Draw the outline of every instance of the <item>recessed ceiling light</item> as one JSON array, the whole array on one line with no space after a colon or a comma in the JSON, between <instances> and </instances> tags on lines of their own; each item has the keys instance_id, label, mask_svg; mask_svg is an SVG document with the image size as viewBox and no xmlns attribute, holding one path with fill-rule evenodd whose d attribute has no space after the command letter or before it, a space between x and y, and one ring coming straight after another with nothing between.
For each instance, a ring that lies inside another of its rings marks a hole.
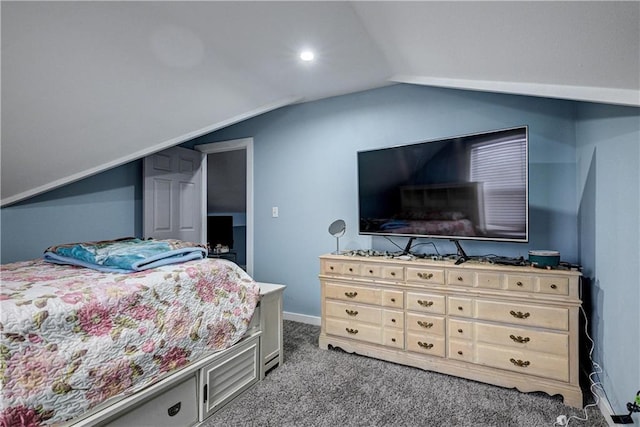
<instances>
[{"instance_id":1,"label":"recessed ceiling light","mask_svg":"<svg viewBox=\"0 0 640 427\"><path fill-rule=\"evenodd\" d=\"M314 52L310 50L305 50L300 53L300 59L304 61L313 61L315 57Z\"/></svg>"}]
</instances>

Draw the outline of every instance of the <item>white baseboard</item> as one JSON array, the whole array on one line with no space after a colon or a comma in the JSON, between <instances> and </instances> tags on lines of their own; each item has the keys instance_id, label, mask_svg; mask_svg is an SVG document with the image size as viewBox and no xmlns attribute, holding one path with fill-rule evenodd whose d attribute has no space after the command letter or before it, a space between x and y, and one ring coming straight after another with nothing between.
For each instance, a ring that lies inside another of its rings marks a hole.
<instances>
[{"instance_id":1,"label":"white baseboard","mask_svg":"<svg viewBox=\"0 0 640 427\"><path fill-rule=\"evenodd\" d=\"M622 424L617 424L613 422L612 416L614 415L627 415L629 411L621 411L617 414L614 411L611 405L603 391L598 387L596 387L595 390L599 398L598 402L598 406L609 427L620 427ZM640 422L640 417L636 413L632 414L632 419L634 423Z\"/></svg>"},{"instance_id":2,"label":"white baseboard","mask_svg":"<svg viewBox=\"0 0 640 427\"><path fill-rule=\"evenodd\" d=\"M312 316L295 313L288 312L284 311L283 314L283 320L289 320L312 325L319 326L321 325L321 318L317 316Z\"/></svg>"},{"instance_id":3,"label":"white baseboard","mask_svg":"<svg viewBox=\"0 0 640 427\"><path fill-rule=\"evenodd\" d=\"M618 426L613 421L611 417L614 413L612 408L606 396L602 390L598 387L594 387L594 391L598 398L598 407L601 413L605 419L609 427Z\"/></svg>"}]
</instances>

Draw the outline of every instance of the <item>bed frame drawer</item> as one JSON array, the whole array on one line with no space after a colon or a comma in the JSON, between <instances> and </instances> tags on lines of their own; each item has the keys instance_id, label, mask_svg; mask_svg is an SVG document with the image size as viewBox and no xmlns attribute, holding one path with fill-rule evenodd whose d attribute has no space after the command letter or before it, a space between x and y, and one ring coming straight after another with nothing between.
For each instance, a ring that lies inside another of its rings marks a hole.
<instances>
[{"instance_id":1,"label":"bed frame drawer","mask_svg":"<svg viewBox=\"0 0 640 427\"><path fill-rule=\"evenodd\" d=\"M127 413L106 424L105 427L120 427L143 426L166 427L184 426L185 427L194 425L198 423L197 395L197 377L195 373L189 378L168 390L154 397Z\"/></svg>"},{"instance_id":2,"label":"bed frame drawer","mask_svg":"<svg viewBox=\"0 0 640 427\"><path fill-rule=\"evenodd\" d=\"M200 372L201 408L200 420L203 421L227 403L254 384L260 379L260 344L259 337L255 336L235 345L231 351L202 368Z\"/></svg>"}]
</instances>

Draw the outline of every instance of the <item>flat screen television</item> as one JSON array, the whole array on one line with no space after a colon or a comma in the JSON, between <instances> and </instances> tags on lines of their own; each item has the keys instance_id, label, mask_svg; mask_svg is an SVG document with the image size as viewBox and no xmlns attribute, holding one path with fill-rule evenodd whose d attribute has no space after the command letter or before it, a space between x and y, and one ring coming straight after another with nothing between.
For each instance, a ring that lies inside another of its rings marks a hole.
<instances>
[{"instance_id":1,"label":"flat screen television","mask_svg":"<svg viewBox=\"0 0 640 427\"><path fill-rule=\"evenodd\" d=\"M528 126L510 128L357 152L358 177L359 233L369 235L444 238L453 240L464 239L518 242L528 242Z\"/></svg>"},{"instance_id":2,"label":"flat screen television","mask_svg":"<svg viewBox=\"0 0 640 427\"><path fill-rule=\"evenodd\" d=\"M207 238L210 248L214 248L218 245L225 246L229 249L233 249L233 217L225 215L219 215L215 216L207 216Z\"/></svg>"}]
</instances>

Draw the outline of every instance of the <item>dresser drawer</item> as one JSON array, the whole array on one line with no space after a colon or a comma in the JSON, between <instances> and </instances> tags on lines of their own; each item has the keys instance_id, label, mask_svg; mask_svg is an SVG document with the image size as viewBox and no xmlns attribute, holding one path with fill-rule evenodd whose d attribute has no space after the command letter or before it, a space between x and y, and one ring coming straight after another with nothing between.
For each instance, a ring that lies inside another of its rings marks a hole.
<instances>
[{"instance_id":1,"label":"dresser drawer","mask_svg":"<svg viewBox=\"0 0 640 427\"><path fill-rule=\"evenodd\" d=\"M389 307L401 309L404 308L404 294L402 291L383 289L382 292L382 306Z\"/></svg>"},{"instance_id":2,"label":"dresser drawer","mask_svg":"<svg viewBox=\"0 0 640 427\"><path fill-rule=\"evenodd\" d=\"M387 279L398 281L404 281L404 268L395 266L386 266L382 268L382 278Z\"/></svg>"},{"instance_id":3,"label":"dresser drawer","mask_svg":"<svg viewBox=\"0 0 640 427\"><path fill-rule=\"evenodd\" d=\"M447 334L449 338L454 338L470 340L474 338L474 324L473 322L456 319L449 318L448 323L448 334Z\"/></svg>"},{"instance_id":4,"label":"dresser drawer","mask_svg":"<svg viewBox=\"0 0 640 427\"><path fill-rule=\"evenodd\" d=\"M382 297L382 290L378 288L372 288L357 286L334 284L336 283L325 283L325 294L326 298L343 300L347 301L371 304L377 305L381 305Z\"/></svg>"},{"instance_id":5,"label":"dresser drawer","mask_svg":"<svg viewBox=\"0 0 640 427\"><path fill-rule=\"evenodd\" d=\"M457 270L449 270L447 274L447 285L452 286L460 286L473 287L475 282L475 274L473 271Z\"/></svg>"},{"instance_id":6,"label":"dresser drawer","mask_svg":"<svg viewBox=\"0 0 640 427\"><path fill-rule=\"evenodd\" d=\"M476 343L476 362L485 365L531 375L539 376L556 380L565 381L569 381L569 363L566 357L559 356L545 353L507 348L502 348L484 344Z\"/></svg>"},{"instance_id":7,"label":"dresser drawer","mask_svg":"<svg viewBox=\"0 0 640 427\"><path fill-rule=\"evenodd\" d=\"M444 335L445 331L445 322L444 317L438 316L432 316L413 313L407 313L407 330L410 331L422 332L431 334Z\"/></svg>"},{"instance_id":8,"label":"dresser drawer","mask_svg":"<svg viewBox=\"0 0 640 427\"><path fill-rule=\"evenodd\" d=\"M339 336L377 344L382 344L382 329L379 325L375 325L340 319L330 318L326 318L326 330L327 334Z\"/></svg>"},{"instance_id":9,"label":"dresser drawer","mask_svg":"<svg viewBox=\"0 0 640 427\"><path fill-rule=\"evenodd\" d=\"M352 263L344 262L342 264L340 273L344 275L351 276L358 276L362 273L360 273L360 269L361 265L358 263Z\"/></svg>"},{"instance_id":10,"label":"dresser drawer","mask_svg":"<svg viewBox=\"0 0 640 427\"><path fill-rule=\"evenodd\" d=\"M360 267L360 275L364 277L374 278L381 278L382 276L382 268L380 265L370 264L362 264Z\"/></svg>"},{"instance_id":11,"label":"dresser drawer","mask_svg":"<svg viewBox=\"0 0 640 427\"><path fill-rule=\"evenodd\" d=\"M554 354L567 357L568 353L569 338L567 334L506 326L478 323L476 326L476 340L479 342L491 343L503 346Z\"/></svg>"},{"instance_id":12,"label":"dresser drawer","mask_svg":"<svg viewBox=\"0 0 640 427\"><path fill-rule=\"evenodd\" d=\"M393 347L399 349L404 349L404 334L403 330L389 328L385 328L382 332L383 336L383 340L382 344L389 347Z\"/></svg>"},{"instance_id":13,"label":"dresser drawer","mask_svg":"<svg viewBox=\"0 0 640 427\"><path fill-rule=\"evenodd\" d=\"M382 318L383 316L382 325L385 327L390 327L404 329L404 316L402 311L390 310L382 310Z\"/></svg>"},{"instance_id":14,"label":"dresser drawer","mask_svg":"<svg viewBox=\"0 0 640 427\"><path fill-rule=\"evenodd\" d=\"M407 292L407 309L417 311L440 314L445 314L445 297L441 295L421 293Z\"/></svg>"},{"instance_id":15,"label":"dresser drawer","mask_svg":"<svg viewBox=\"0 0 640 427\"><path fill-rule=\"evenodd\" d=\"M539 287L538 292L548 294L562 295L564 296L569 295L569 282L568 278L564 277L540 277L539 282Z\"/></svg>"},{"instance_id":16,"label":"dresser drawer","mask_svg":"<svg viewBox=\"0 0 640 427\"><path fill-rule=\"evenodd\" d=\"M468 362L474 362L473 345L472 341L450 339L448 342L448 357L452 359L465 361Z\"/></svg>"},{"instance_id":17,"label":"dresser drawer","mask_svg":"<svg viewBox=\"0 0 640 427\"><path fill-rule=\"evenodd\" d=\"M474 316L474 300L470 298L458 297L448 297L447 300L448 310L448 314L452 316L468 317L470 318Z\"/></svg>"},{"instance_id":18,"label":"dresser drawer","mask_svg":"<svg viewBox=\"0 0 640 427\"><path fill-rule=\"evenodd\" d=\"M407 281L410 281L420 283L437 284L444 285L444 270L439 269L421 268L416 268L409 267L407 270Z\"/></svg>"},{"instance_id":19,"label":"dresser drawer","mask_svg":"<svg viewBox=\"0 0 640 427\"><path fill-rule=\"evenodd\" d=\"M479 319L496 321L529 326L533 326L566 331L569 325L569 312L568 308L549 307L525 304L518 302L498 302L492 301L476 300L476 317Z\"/></svg>"},{"instance_id":20,"label":"dresser drawer","mask_svg":"<svg viewBox=\"0 0 640 427\"><path fill-rule=\"evenodd\" d=\"M534 289L534 278L530 276L508 275L507 278L507 288L508 290L532 292Z\"/></svg>"},{"instance_id":21,"label":"dresser drawer","mask_svg":"<svg viewBox=\"0 0 640 427\"><path fill-rule=\"evenodd\" d=\"M480 273L480 271L477 275L477 285L479 288L496 289L502 289L502 275L495 273Z\"/></svg>"},{"instance_id":22,"label":"dresser drawer","mask_svg":"<svg viewBox=\"0 0 640 427\"><path fill-rule=\"evenodd\" d=\"M327 300L325 304L325 313L327 317L332 317L363 322L372 323L378 325L382 322L382 309L377 307L345 303Z\"/></svg>"},{"instance_id":23,"label":"dresser drawer","mask_svg":"<svg viewBox=\"0 0 640 427\"><path fill-rule=\"evenodd\" d=\"M444 357L446 353L444 337L432 335L415 333L412 332L407 334L407 350L414 352L433 355L433 356Z\"/></svg>"},{"instance_id":24,"label":"dresser drawer","mask_svg":"<svg viewBox=\"0 0 640 427\"><path fill-rule=\"evenodd\" d=\"M342 269L343 263L341 262L330 260L321 260L321 274L330 275L338 275L342 273Z\"/></svg>"}]
</instances>

